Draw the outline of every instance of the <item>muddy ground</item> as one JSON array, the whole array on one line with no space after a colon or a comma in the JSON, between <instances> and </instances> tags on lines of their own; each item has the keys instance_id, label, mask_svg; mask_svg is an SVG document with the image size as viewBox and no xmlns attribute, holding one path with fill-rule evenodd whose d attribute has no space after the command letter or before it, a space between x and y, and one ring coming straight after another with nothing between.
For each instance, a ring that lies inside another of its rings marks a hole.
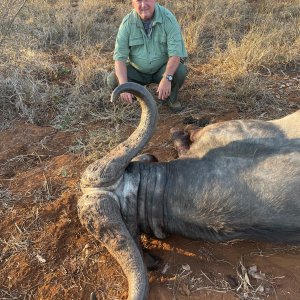
<instances>
[{"instance_id":1,"label":"muddy ground","mask_svg":"<svg viewBox=\"0 0 300 300\"><path fill-rule=\"evenodd\" d=\"M79 187L79 177L88 164L81 154L70 150L87 132L84 127L78 127L77 130L59 131L50 126L37 126L20 119L13 122L10 127L0 132L0 299L88 299L91 292L95 292L97 299L127 299L127 282L120 268L104 248L87 233L78 220L76 206L77 199L81 195ZM150 288L150 299L300 299L300 247L251 241L236 241L228 243L210 243L203 241L193 241L174 236L161 241L147 237L142 238L144 247L162 259L159 269L149 272ZM184 127L184 121L192 116L187 109L182 113L174 115L164 106L159 107L160 118L157 130L146 150L153 153L161 160L168 160L176 158L176 153L170 141L169 129L174 126ZM300 109L300 76L294 74L277 74L270 86L276 97L287 97L288 107L283 108L282 115ZM233 107L229 107L225 113L212 110L198 112L199 117L207 117L212 123L246 116ZM108 126L104 121L88 125L95 130L103 130ZM192 117L197 118L197 112L193 111ZM272 118L272 112L268 111L268 118ZM185 90L186 96L193 91ZM189 105L188 100L184 104Z\"/></svg>"}]
</instances>

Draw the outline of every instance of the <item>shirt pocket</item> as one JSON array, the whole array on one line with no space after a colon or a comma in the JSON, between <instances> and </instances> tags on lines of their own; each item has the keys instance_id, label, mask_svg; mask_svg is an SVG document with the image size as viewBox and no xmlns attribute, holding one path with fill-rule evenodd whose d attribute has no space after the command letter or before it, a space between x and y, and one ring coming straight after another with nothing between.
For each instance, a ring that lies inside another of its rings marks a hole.
<instances>
[{"instance_id":1,"label":"shirt pocket","mask_svg":"<svg viewBox=\"0 0 300 300\"><path fill-rule=\"evenodd\" d=\"M156 56L160 57L162 56L166 56L168 54L168 50L167 37L165 33L162 34L156 37L155 42L154 40L155 46L155 52Z\"/></svg>"},{"instance_id":2,"label":"shirt pocket","mask_svg":"<svg viewBox=\"0 0 300 300\"><path fill-rule=\"evenodd\" d=\"M145 48L143 37L133 37L135 38L130 38L129 40L130 56L134 56L143 57L145 55L144 46Z\"/></svg>"}]
</instances>

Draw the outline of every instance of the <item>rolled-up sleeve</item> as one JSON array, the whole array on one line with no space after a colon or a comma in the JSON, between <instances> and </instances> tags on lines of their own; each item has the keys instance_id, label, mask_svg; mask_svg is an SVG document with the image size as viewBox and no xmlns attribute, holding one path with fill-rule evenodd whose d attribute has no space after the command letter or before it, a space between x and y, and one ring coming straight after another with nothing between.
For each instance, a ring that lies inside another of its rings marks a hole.
<instances>
[{"instance_id":1,"label":"rolled-up sleeve","mask_svg":"<svg viewBox=\"0 0 300 300\"><path fill-rule=\"evenodd\" d=\"M113 59L116 61L121 61L126 62L128 58L130 49L129 48L129 32L127 27L128 27L126 23L122 22L119 28L116 40L115 46Z\"/></svg>"},{"instance_id":2,"label":"rolled-up sleeve","mask_svg":"<svg viewBox=\"0 0 300 300\"><path fill-rule=\"evenodd\" d=\"M183 58L187 57L187 53L183 39L180 27L174 15L169 15L166 22L165 27L167 35L167 39L168 55L169 57L173 56L177 56Z\"/></svg>"}]
</instances>

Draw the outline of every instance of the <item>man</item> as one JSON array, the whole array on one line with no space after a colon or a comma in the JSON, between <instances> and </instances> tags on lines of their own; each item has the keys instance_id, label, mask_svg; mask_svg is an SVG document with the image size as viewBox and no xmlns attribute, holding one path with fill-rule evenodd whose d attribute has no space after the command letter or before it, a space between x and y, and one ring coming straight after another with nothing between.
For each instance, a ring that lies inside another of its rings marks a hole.
<instances>
[{"instance_id":1,"label":"man","mask_svg":"<svg viewBox=\"0 0 300 300\"><path fill-rule=\"evenodd\" d=\"M120 26L116 40L114 55L115 65L115 70L108 77L107 81L110 88L114 89L118 84L122 84L129 81L145 85L152 83L158 83L157 94L158 92L158 98L165 102L174 113L182 110L182 106L177 97L179 88L181 87L185 79L187 71L185 65L181 63L181 58L187 57L187 54L178 22L173 14L154 0L132 0L133 9L123 20ZM123 93L120 99L131 104L133 95L129 93Z\"/></svg>"}]
</instances>

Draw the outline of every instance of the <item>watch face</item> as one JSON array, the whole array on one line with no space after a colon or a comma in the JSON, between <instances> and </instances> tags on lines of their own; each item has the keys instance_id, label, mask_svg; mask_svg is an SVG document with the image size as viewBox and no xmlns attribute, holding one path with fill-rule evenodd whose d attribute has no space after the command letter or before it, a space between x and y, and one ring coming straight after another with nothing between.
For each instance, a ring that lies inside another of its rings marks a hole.
<instances>
[{"instance_id":1,"label":"watch face","mask_svg":"<svg viewBox=\"0 0 300 300\"><path fill-rule=\"evenodd\" d=\"M171 75L167 75L166 78L168 81L172 81L173 80L173 76Z\"/></svg>"}]
</instances>

